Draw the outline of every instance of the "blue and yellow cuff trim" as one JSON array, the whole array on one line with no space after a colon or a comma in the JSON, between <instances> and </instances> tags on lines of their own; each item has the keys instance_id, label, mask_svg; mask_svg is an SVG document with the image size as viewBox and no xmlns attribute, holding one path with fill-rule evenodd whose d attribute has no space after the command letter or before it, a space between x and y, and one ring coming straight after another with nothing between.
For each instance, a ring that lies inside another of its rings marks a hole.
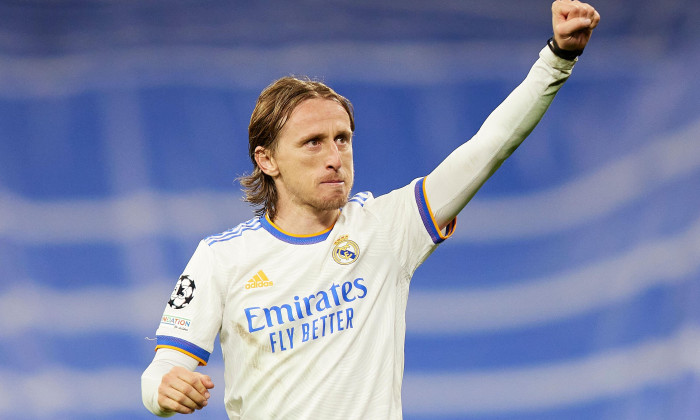
<instances>
[{"instance_id":1,"label":"blue and yellow cuff trim","mask_svg":"<svg viewBox=\"0 0 700 420\"><path fill-rule=\"evenodd\" d=\"M327 239L333 227L333 226L319 233L308 235L295 235L284 231L272 222L266 213L265 217L260 219L260 223L264 229L277 238L288 243L300 245L308 245L322 242Z\"/></svg>"},{"instance_id":2,"label":"blue and yellow cuff trim","mask_svg":"<svg viewBox=\"0 0 700 420\"><path fill-rule=\"evenodd\" d=\"M416 182L414 190L419 212L421 216L424 225L431 237L434 243L438 244L451 236L455 230L456 224L456 218L449 222L445 229L445 233L443 234L435 219L426 195L425 186L425 176Z\"/></svg>"},{"instance_id":3,"label":"blue and yellow cuff trim","mask_svg":"<svg viewBox=\"0 0 700 420\"><path fill-rule=\"evenodd\" d=\"M179 351L199 361L200 365L205 366L207 365L210 353L202 348L187 341L176 337L158 335L160 336L156 336L157 341L156 350L163 348L167 348Z\"/></svg>"}]
</instances>

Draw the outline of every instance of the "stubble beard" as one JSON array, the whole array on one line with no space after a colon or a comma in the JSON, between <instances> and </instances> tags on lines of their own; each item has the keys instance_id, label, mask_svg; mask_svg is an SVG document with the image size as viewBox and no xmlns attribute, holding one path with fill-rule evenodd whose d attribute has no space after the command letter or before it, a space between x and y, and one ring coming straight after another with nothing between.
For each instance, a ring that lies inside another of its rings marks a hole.
<instances>
[{"instance_id":1,"label":"stubble beard","mask_svg":"<svg viewBox=\"0 0 700 420\"><path fill-rule=\"evenodd\" d=\"M304 194L301 190L294 188L287 187L287 191L292 201L301 206L312 209L315 211L322 212L334 210L338 210L346 205L349 199L349 195L353 184L353 177L350 177L344 181L348 185L347 189L343 188L343 192L335 192L322 196L321 194L313 195Z\"/></svg>"},{"instance_id":2,"label":"stubble beard","mask_svg":"<svg viewBox=\"0 0 700 420\"><path fill-rule=\"evenodd\" d=\"M328 200L319 200L315 203L312 203L312 207L320 211L337 210L343 207L347 204L349 198L349 194L342 197L339 197Z\"/></svg>"},{"instance_id":3,"label":"stubble beard","mask_svg":"<svg viewBox=\"0 0 700 420\"><path fill-rule=\"evenodd\" d=\"M350 179L348 187L342 194L334 194L329 198L317 197L313 197L309 200L307 204L314 209L320 211L324 211L337 210L345 206L349 200L349 196L352 186L352 179ZM348 183L347 179L345 182Z\"/></svg>"}]
</instances>

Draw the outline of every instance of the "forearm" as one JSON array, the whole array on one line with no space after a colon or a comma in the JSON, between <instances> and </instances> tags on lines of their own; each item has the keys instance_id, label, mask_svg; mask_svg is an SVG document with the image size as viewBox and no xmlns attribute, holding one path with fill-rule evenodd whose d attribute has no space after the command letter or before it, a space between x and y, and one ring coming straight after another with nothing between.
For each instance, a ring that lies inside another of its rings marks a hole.
<instances>
[{"instance_id":1,"label":"forearm","mask_svg":"<svg viewBox=\"0 0 700 420\"><path fill-rule=\"evenodd\" d=\"M155 415L162 417L167 417L172 416L174 412L162 409L158 403L158 389L161 383L163 376L167 373L175 366L179 366L184 367L190 371L194 371L198 365L198 361L178 351L169 349L159 349L151 363L144 372L141 377L142 399L144 406Z\"/></svg>"},{"instance_id":2,"label":"forearm","mask_svg":"<svg viewBox=\"0 0 700 420\"><path fill-rule=\"evenodd\" d=\"M558 90L570 75L574 62L560 59L545 47L524 81L493 111L473 138L459 147L438 166L425 180L426 194L437 223L442 227L451 221L469 201L484 183L513 152L532 131L547 110Z\"/></svg>"}]
</instances>

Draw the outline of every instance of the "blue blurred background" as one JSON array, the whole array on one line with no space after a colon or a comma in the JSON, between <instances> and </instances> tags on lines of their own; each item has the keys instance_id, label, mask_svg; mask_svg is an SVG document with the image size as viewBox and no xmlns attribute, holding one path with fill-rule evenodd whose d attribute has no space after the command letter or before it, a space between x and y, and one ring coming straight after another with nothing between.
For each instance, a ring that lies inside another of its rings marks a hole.
<instances>
[{"instance_id":1,"label":"blue blurred background","mask_svg":"<svg viewBox=\"0 0 700 420\"><path fill-rule=\"evenodd\" d=\"M169 293L200 239L252 217L234 180L251 169L247 156L247 124L258 93L273 79L293 73L318 77L352 100L356 108L356 190L383 194L429 172L452 150L473 135L491 110L522 80L551 32L550 2L530 0L474 1L313 0L244 2L163 0L76 0L72 1L4 0L0 3L0 264L6 281L0 292L0 419L150 419L140 400L140 375L153 356L153 336ZM457 232L415 273L409 302L403 398L405 419L696 419L700 414L700 83L700 4L695 0L629 0L597 3L602 22L570 79L537 129L459 216ZM221 352L217 349L206 371L217 383L211 405L191 418L224 418Z\"/></svg>"}]
</instances>

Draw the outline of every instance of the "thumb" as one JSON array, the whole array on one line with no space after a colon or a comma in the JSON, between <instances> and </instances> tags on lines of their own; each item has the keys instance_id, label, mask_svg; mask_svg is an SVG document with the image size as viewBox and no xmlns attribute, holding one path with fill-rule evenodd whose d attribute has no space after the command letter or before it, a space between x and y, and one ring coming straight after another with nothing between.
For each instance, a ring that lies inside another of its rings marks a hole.
<instances>
[{"instance_id":1,"label":"thumb","mask_svg":"<svg viewBox=\"0 0 700 420\"><path fill-rule=\"evenodd\" d=\"M210 376L206 375L202 375L200 378L201 383L208 389L214 388L214 384Z\"/></svg>"},{"instance_id":2,"label":"thumb","mask_svg":"<svg viewBox=\"0 0 700 420\"><path fill-rule=\"evenodd\" d=\"M591 19L586 17L579 17L577 18L573 18L564 22L559 23L556 29L559 34L564 37L567 37L579 31L589 29L592 23Z\"/></svg>"}]
</instances>

